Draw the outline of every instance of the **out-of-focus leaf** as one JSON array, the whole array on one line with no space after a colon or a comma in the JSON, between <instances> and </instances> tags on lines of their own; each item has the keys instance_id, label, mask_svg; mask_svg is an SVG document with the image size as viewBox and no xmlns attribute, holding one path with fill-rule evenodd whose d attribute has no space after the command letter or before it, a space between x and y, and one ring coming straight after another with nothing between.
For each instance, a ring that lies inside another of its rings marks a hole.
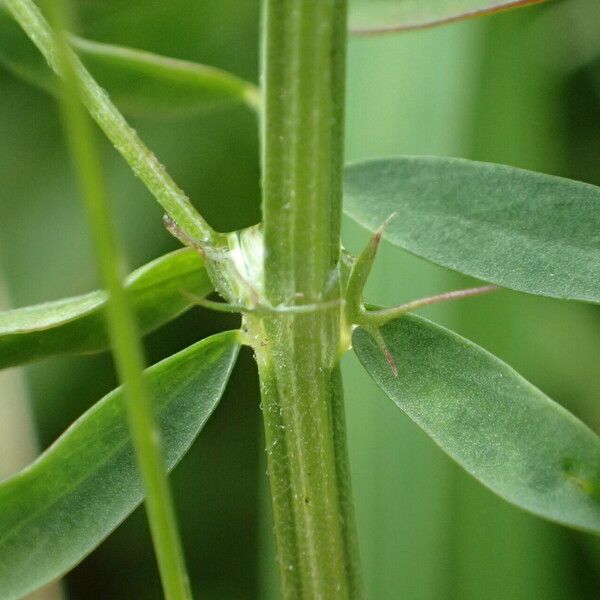
<instances>
[{"instance_id":1,"label":"out-of-focus leaf","mask_svg":"<svg viewBox=\"0 0 600 600\"><path fill-rule=\"evenodd\" d=\"M95 291L84 295L12 310L0 312L0 368L18 365L55 354L88 353L106 349L109 345L104 312L107 298L104 291ZM187 293L199 296L207 295L213 288L202 260L194 250L182 249L168 254L151 262L132 273L127 279L126 284L141 332L146 333L175 318L192 306L192 301Z\"/></svg>"},{"instance_id":2,"label":"out-of-focus leaf","mask_svg":"<svg viewBox=\"0 0 600 600\"><path fill-rule=\"evenodd\" d=\"M149 116L176 116L193 114L231 103L245 103L256 109L258 102L258 92L255 86L229 73L216 68L181 60L169 58L143 51L112 45L94 42L72 36L71 41L73 47L99 83L107 89L112 99L119 108L130 114ZM42 57L18 25L6 11L0 1L0 64L15 74L51 93L57 90L55 78Z\"/></svg>"},{"instance_id":3,"label":"out-of-focus leaf","mask_svg":"<svg viewBox=\"0 0 600 600\"><path fill-rule=\"evenodd\" d=\"M471 342L422 318L407 316L387 324L380 331L399 372L396 378L378 343L365 330L357 329L353 336L353 346L362 364L384 392L446 452L480 482L506 500L535 514L568 526L600 534L600 438L578 419L546 396L499 359Z\"/></svg>"},{"instance_id":4,"label":"out-of-focus leaf","mask_svg":"<svg viewBox=\"0 0 600 600\"><path fill-rule=\"evenodd\" d=\"M541 3L545 0L350 0L350 13L349 20L351 33L360 34L373 34L408 30L426 27L479 16L536 3Z\"/></svg>"},{"instance_id":5,"label":"out-of-focus leaf","mask_svg":"<svg viewBox=\"0 0 600 600\"><path fill-rule=\"evenodd\" d=\"M102 541L144 499L127 422L126 409L122 389L118 388L97 403L73 424L60 438L29 467L0 485L0 597L4 600L17 599L68 571ZM170 470L181 459L215 408L223 392L239 350L238 332L225 332L208 338L149 368L145 373L156 404L157 420L161 427L166 463Z\"/></svg>"},{"instance_id":6,"label":"out-of-focus leaf","mask_svg":"<svg viewBox=\"0 0 600 600\"><path fill-rule=\"evenodd\" d=\"M117 105L127 112L151 116L192 114L231 103L246 103L255 109L258 104L258 91L255 86L232 74L216 68L182 60L164 57L151 53L123 47L99 43L73 37L72 45L100 84L106 88Z\"/></svg>"},{"instance_id":7,"label":"out-of-focus leaf","mask_svg":"<svg viewBox=\"0 0 600 600\"><path fill-rule=\"evenodd\" d=\"M394 212L398 215L386 226L383 237L392 243L442 266L509 288L532 294L600 303L600 187L500 165L437 157L395 157L356 163L346 168L344 208L347 214L373 232Z\"/></svg>"}]
</instances>

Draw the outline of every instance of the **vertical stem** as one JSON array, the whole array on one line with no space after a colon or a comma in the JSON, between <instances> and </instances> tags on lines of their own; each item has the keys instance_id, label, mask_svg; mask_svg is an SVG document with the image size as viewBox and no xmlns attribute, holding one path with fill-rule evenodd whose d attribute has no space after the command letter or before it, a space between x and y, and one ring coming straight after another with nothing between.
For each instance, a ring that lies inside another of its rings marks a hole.
<instances>
[{"instance_id":1,"label":"vertical stem","mask_svg":"<svg viewBox=\"0 0 600 600\"><path fill-rule=\"evenodd\" d=\"M270 483L283 594L285 598L356 598L361 596L354 522L351 504L339 366L340 309L331 305L341 298L339 268L346 27L346 0L265 0L263 56L263 198L265 253L264 283L266 300L273 306L316 305L314 312L277 314L256 323L255 318L246 318L248 329L258 338L255 343L260 374Z\"/></svg>"},{"instance_id":2,"label":"vertical stem","mask_svg":"<svg viewBox=\"0 0 600 600\"><path fill-rule=\"evenodd\" d=\"M80 101L84 93L77 78L75 57L68 46L64 27L68 14L62 2L52 0L51 8L56 29L55 42L56 62L64 80L63 107L65 127L80 181L96 247L101 271L109 299L107 308L109 332L119 376L125 387L129 426L138 464L146 495L146 507L165 595L168 600L190 600L191 596L182 549L178 534L174 509L163 459L159 432L155 422L153 401L143 376L143 355L136 322L123 285L121 273L122 258L119 254L115 235L110 217L104 180L90 122Z\"/></svg>"}]
</instances>

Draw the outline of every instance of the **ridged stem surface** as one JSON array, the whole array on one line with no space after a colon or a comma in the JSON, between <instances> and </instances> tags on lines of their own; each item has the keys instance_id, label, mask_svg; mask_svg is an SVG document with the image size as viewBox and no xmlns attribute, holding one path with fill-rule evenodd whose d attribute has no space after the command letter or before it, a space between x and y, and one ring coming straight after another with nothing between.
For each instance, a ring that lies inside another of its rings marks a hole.
<instances>
[{"instance_id":1,"label":"ridged stem surface","mask_svg":"<svg viewBox=\"0 0 600 600\"><path fill-rule=\"evenodd\" d=\"M350 493L342 394L339 367L341 296L339 261L342 179L346 17L346 0L269 0L265 1L263 53L263 204L265 252L263 292L267 302L273 307L312 306L307 312L279 312L268 317L245 319L257 353L261 380L269 475L283 594L285 598L360 598L355 528Z\"/></svg>"}]
</instances>

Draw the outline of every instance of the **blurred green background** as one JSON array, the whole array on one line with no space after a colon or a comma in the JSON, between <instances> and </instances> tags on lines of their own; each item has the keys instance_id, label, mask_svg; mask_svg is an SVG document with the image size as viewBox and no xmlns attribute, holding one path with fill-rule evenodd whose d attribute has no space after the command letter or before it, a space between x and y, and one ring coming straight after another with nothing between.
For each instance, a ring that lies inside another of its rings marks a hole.
<instances>
[{"instance_id":1,"label":"blurred green background","mask_svg":"<svg viewBox=\"0 0 600 600\"><path fill-rule=\"evenodd\" d=\"M600 21L598 0L566 0L476 21L402 35L351 40L348 58L347 159L404 153L452 155L510 164L600 184L600 44L589 28ZM402 413L379 393L350 354L344 360L353 481L368 599L456 600L592 600L600 596L600 545L596 539L537 520L498 500L452 464ZM277 598L274 553L268 512L256 373L249 354L244 352L219 409L172 477L189 568L197 597L215 599ZM52 99L0 69L0 283L13 307L88 291L99 285L87 227L63 140L57 107ZM600 313L598 307L547 300L506 291L423 312L496 353L551 396L600 431ZM80 32L91 39L128 45L224 68L255 82L258 76L259 0L170 0L79 0ZM260 217L257 119L244 108L228 108L186 119L134 120L135 126L214 227L227 231L255 223ZM27 433L16 428L27 416L8 407L29 395L40 448L48 446L76 417L116 384L110 355L52 359L25 369L25 386L15 370L0 379L0 419L13 445L27 445ZM71 599L160 599L161 593L143 510L139 510L63 581L64 594ZM177 246L161 226L161 210L107 143L103 143L114 213L132 269ZM369 289L369 301L391 304L471 283L461 277L383 245ZM196 309L146 338L147 360L151 364L205 335L237 324L235 318ZM369 236L355 225L344 223L344 244L357 252ZM0 457L4 472L16 458L5 449Z\"/></svg>"}]
</instances>

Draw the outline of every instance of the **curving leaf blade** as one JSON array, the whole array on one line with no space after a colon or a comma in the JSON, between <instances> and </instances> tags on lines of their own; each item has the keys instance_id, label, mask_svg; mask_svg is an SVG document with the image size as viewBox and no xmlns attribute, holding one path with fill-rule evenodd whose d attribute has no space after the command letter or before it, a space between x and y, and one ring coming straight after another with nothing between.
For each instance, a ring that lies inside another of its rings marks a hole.
<instances>
[{"instance_id":1,"label":"curving leaf blade","mask_svg":"<svg viewBox=\"0 0 600 600\"><path fill-rule=\"evenodd\" d=\"M85 295L7 311L0 312L0 368L22 364L56 354L83 353L99 351L108 348L109 344L105 323L106 294L102 291L95 291ZM160 257L135 271L127 278L126 285L142 333L146 333L173 319L191 307L192 302L185 292L202 297L212 291L213 287L202 260L193 249L181 249Z\"/></svg>"},{"instance_id":2,"label":"curving leaf blade","mask_svg":"<svg viewBox=\"0 0 600 600\"><path fill-rule=\"evenodd\" d=\"M510 9L543 2L545 0L350 0L349 24L351 32L357 34L372 34L402 31L432 26L475 17Z\"/></svg>"},{"instance_id":3,"label":"curving leaf blade","mask_svg":"<svg viewBox=\"0 0 600 600\"><path fill-rule=\"evenodd\" d=\"M177 116L195 114L233 103L245 103L256 109L258 102L258 91L255 86L230 73L217 68L125 47L105 44L72 37L72 46L99 83L108 90L115 104L126 113L145 116Z\"/></svg>"},{"instance_id":4,"label":"curving leaf blade","mask_svg":"<svg viewBox=\"0 0 600 600\"><path fill-rule=\"evenodd\" d=\"M393 244L442 266L509 288L532 294L600 303L600 187L501 165L438 157L404 157L400 156L351 164L345 170L344 208L347 215L373 232L393 213L398 214L385 228L383 237Z\"/></svg>"},{"instance_id":5,"label":"curving leaf blade","mask_svg":"<svg viewBox=\"0 0 600 600\"><path fill-rule=\"evenodd\" d=\"M98 545L142 501L143 495L128 428L125 402L119 387L102 399L82 416L45 452L27 469L0 484L0 598L7 600L19 598L68 571ZM225 332L206 339L147 369L145 373L157 404L157 419L160 424L167 466L171 470L185 453L214 410L223 392L239 350L238 332Z\"/></svg>"},{"instance_id":6,"label":"curving leaf blade","mask_svg":"<svg viewBox=\"0 0 600 600\"><path fill-rule=\"evenodd\" d=\"M353 348L369 374L388 396L448 454L479 481L504 499L541 517L600 535L600 438L574 416L543 394L502 361L466 339L420 317L406 316L388 324L380 330L398 369L398 377L394 377L391 367L379 346L365 330L357 329L353 336Z\"/></svg>"},{"instance_id":7,"label":"curving leaf blade","mask_svg":"<svg viewBox=\"0 0 600 600\"><path fill-rule=\"evenodd\" d=\"M119 46L89 41L73 36L70 42L82 60L101 85L106 88L115 104L122 110L130 114L155 117L176 116L194 114L232 103L245 103L256 109L259 95L255 86L228 72L212 67L177 59L168 58L152 53ZM56 80L40 54L8 12L3 7L0 0L0 64L17 76L53 94L57 91Z\"/></svg>"}]
</instances>

